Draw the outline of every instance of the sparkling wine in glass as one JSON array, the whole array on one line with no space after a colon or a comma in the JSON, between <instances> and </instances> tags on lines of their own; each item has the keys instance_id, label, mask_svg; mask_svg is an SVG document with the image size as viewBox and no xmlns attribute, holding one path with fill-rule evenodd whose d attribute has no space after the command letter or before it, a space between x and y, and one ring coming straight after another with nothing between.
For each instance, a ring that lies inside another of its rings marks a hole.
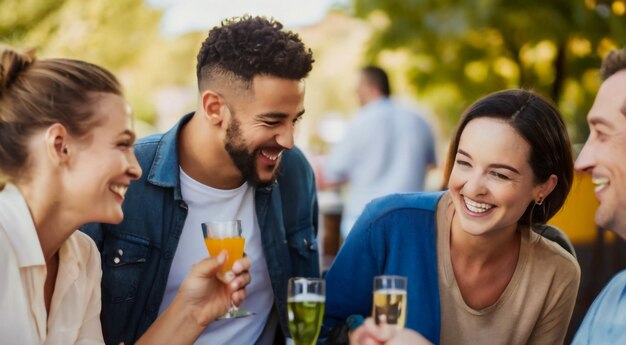
<instances>
[{"instance_id":1,"label":"sparkling wine in glass","mask_svg":"<svg viewBox=\"0 0 626 345\"><path fill-rule=\"evenodd\" d=\"M315 278L297 278L289 278L288 289L288 324L291 335L295 345L312 345L316 344L319 334L323 318L325 306L325 283L323 279Z\"/></svg>"},{"instance_id":2,"label":"sparkling wine in glass","mask_svg":"<svg viewBox=\"0 0 626 345\"><path fill-rule=\"evenodd\" d=\"M231 270L234 262L242 258L244 251L245 240L241 235L242 232L240 220L230 220L228 221L214 221L202 223L202 229L205 242L208 251L211 256L217 256L223 250L228 251L228 256L227 260L222 267L222 272L227 272ZM227 319L244 317L254 315L242 308L238 308L231 302L231 306L225 315L218 319Z\"/></svg>"},{"instance_id":3,"label":"sparkling wine in glass","mask_svg":"<svg viewBox=\"0 0 626 345\"><path fill-rule=\"evenodd\" d=\"M405 325L407 304L406 293L407 281L406 277L383 275L374 277L373 306L372 315L377 325L388 325L393 326L398 329L403 329Z\"/></svg>"}]
</instances>

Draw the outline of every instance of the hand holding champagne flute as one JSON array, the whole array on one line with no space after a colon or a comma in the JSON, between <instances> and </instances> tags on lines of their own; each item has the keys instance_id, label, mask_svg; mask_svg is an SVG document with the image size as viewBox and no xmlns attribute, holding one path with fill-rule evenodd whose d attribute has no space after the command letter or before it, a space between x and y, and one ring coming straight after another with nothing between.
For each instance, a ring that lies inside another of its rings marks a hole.
<instances>
[{"instance_id":1,"label":"hand holding champagne flute","mask_svg":"<svg viewBox=\"0 0 626 345\"><path fill-rule=\"evenodd\" d=\"M417 332L411 329L400 329L385 327L381 327L375 324L374 320L370 316L362 325L349 334L351 345L370 345L374 344L395 345L432 345L432 343Z\"/></svg>"},{"instance_id":2,"label":"hand holding champagne flute","mask_svg":"<svg viewBox=\"0 0 626 345\"><path fill-rule=\"evenodd\" d=\"M292 339L296 345L311 345L316 344L323 318L325 306L325 283L323 279L317 278L290 278L288 288L288 324Z\"/></svg>"},{"instance_id":3,"label":"hand holding champagne flute","mask_svg":"<svg viewBox=\"0 0 626 345\"><path fill-rule=\"evenodd\" d=\"M230 220L228 221L214 221L202 223L202 229L205 242L208 251L211 256L217 256L222 250L226 250L228 254L227 260L222 267L222 274L232 270L233 263L242 258L244 253L245 240L241 235L241 220ZM226 314L219 319L239 318L249 316L254 314L232 304Z\"/></svg>"}]
</instances>

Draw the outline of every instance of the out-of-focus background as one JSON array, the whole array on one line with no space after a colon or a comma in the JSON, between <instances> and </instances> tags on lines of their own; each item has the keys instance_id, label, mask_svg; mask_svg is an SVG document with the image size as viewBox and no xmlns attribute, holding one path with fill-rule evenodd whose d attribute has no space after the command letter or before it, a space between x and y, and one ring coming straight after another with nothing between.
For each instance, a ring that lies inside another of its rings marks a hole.
<instances>
[{"instance_id":1,"label":"out-of-focus background","mask_svg":"<svg viewBox=\"0 0 626 345\"><path fill-rule=\"evenodd\" d=\"M530 87L555 100L566 117L573 142L582 143L588 133L584 118L599 84L597 73L601 58L611 49L626 42L626 0L401 0L388 1L376 0L232 0L228 1L206 0L0 0L0 42L24 48L36 48L40 57L68 57L84 59L107 67L121 78L137 118L143 122L140 131L163 130L184 112L192 109L195 99L195 56L209 29L227 17L247 14L272 16L299 34L315 54L316 62L307 84L306 115L299 129L297 143L313 152L322 152L342 129L333 129L334 133L319 133L329 120L336 127L344 119L350 118L357 106L355 90L358 67L373 62L389 71L393 89L398 97L428 106L441 146L445 150L448 136L464 108L481 95L504 88L521 86Z\"/></svg>"},{"instance_id":2,"label":"out-of-focus background","mask_svg":"<svg viewBox=\"0 0 626 345\"><path fill-rule=\"evenodd\" d=\"M0 0L0 43L26 49L35 48L40 57L65 57L82 59L105 66L120 78L135 114L137 130L141 136L166 129L185 113L193 110L196 102L195 56L209 29L227 17L249 14L273 17L300 34L304 42L313 50L316 62L308 80L305 103L306 114L298 129L296 143L312 157L323 156L332 144L340 140L350 119L359 107L355 91L359 67L368 64L378 64L389 72L395 97L420 109L435 129L439 160L442 164L449 138L463 109L480 96L503 88L522 87L532 88L550 98L561 108L576 151L589 134L585 118L600 83L598 73L601 59L610 49L623 46L626 41L626 0L242 0ZM577 175L577 181L565 210L551 222L566 232L574 243L583 272L583 279L572 326L574 330L600 288L614 272L625 267L626 249L622 242L593 225L593 214L597 206L588 177ZM428 189L439 189L440 176L436 173L429 177ZM329 216L326 226L338 220Z\"/></svg>"}]
</instances>

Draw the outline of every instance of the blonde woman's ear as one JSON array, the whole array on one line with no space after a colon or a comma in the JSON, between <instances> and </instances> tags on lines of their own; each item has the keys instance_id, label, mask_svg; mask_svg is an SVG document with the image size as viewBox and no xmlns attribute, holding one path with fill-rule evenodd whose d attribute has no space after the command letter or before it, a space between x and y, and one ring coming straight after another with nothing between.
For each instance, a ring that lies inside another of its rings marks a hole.
<instances>
[{"instance_id":1,"label":"blonde woman's ear","mask_svg":"<svg viewBox=\"0 0 626 345\"><path fill-rule=\"evenodd\" d=\"M68 140L69 136L67 130L63 125L59 123L55 123L48 128L45 133L45 139L47 155L53 162L60 163L67 161L70 151L68 147Z\"/></svg>"}]
</instances>

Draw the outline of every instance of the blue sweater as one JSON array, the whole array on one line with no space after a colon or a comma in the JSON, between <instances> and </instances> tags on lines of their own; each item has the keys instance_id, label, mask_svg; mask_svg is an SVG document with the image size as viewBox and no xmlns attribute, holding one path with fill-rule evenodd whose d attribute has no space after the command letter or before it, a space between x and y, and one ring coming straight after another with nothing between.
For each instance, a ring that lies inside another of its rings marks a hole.
<instances>
[{"instance_id":1,"label":"blue sweater","mask_svg":"<svg viewBox=\"0 0 626 345\"><path fill-rule=\"evenodd\" d=\"M337 324L345 322L347 317L353 315L370 316L372 309L372 295L373 277L379 275L399 275L408 277L406 327L415 330L435 344L439 343L440 327L440 308L436 248L436 204L443 193L416 193L412 194L397 194L378 199L369 204L354 226L337 256L326 277L326 310L322 332L322 338Z\"/></svg>"}]
</instances>

